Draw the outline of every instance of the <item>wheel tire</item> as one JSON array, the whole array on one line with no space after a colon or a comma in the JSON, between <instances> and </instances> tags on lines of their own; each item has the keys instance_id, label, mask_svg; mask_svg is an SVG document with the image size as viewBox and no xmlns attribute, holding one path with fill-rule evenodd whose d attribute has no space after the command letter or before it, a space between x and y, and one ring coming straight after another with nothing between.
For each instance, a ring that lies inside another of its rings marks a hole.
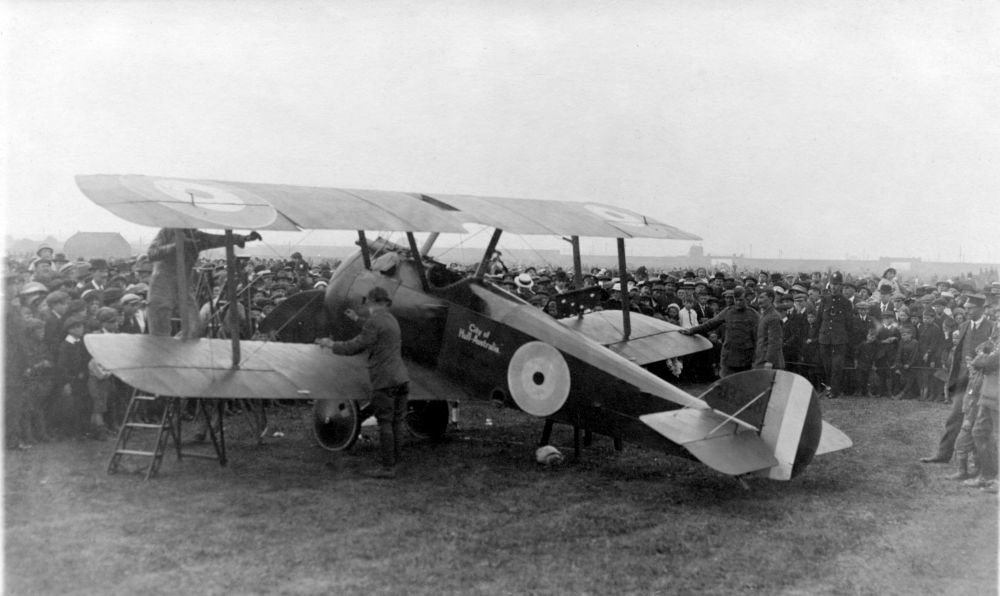
<instances>
[{"instance_id":1,"label":"wheel tire","mask_svg":"<svg viewBox=\"0 0 1000 596\"><path fill-rule=\"evenodd\" d=\"M408 411L406 417L406 423L412 436L419 439L438 439L446 433L449 422L450 409L447 401L439 400L410 400L408 404Z\"/></svg>"},{"instance_id":2,"label":"wheel tire","mask_svg":"<svg viewBox=\"0 0 1000 596\"><path fill-rule=\"evenodd\" d=\"M360 433L362 420L358 401L350 400L323 404L317 403L314 413L314 421L313 428L315 437L320 446L329 451L345 451L354 445Z\"/></svg>"}]
</instances>

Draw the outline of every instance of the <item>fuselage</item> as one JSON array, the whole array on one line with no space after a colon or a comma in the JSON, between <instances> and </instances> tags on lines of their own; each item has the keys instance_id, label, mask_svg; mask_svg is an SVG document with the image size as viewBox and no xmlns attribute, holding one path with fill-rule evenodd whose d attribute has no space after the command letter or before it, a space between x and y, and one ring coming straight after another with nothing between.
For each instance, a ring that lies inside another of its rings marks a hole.
<instances>
[{"instance_id":1,"label":"fuselage","mask_svg":"<svg viewBox=\"0 0 1000 596\"><path fill-rule=\"evenodd\" d=\"M424 290L414 262L401 250L394 259L374 258L371 270L365 267L360 254L346 260L335 272L328 287L325 300L335 339L348 339L361 329L343 314L348 308L361 312L362 298L374 285L386 288L393 300L391 310L400 322L405 355L458 383L476 398L496 400L557 421L576 424L598 433L637 441L673 451L669 442L638 420L639 415L682 407L705 408L704 403L505 290L481 279L463 277L441 270L442 265L427 261L428 287Z\"/></svg>"}]
</instances>

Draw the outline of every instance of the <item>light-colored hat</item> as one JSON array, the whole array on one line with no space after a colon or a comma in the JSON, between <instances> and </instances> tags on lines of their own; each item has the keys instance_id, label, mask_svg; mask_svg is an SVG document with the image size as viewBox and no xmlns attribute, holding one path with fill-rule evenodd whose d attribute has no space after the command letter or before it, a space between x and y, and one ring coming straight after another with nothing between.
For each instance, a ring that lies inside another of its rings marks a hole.
<instances>
[{"instance_id":1,"label":"light-colored hat","mask_svg":"<svg viewBox=\"0 0 1000 596\"><path fill-rule=\"evenodd\" d=\"M515 283L519 288L530 289L535 284L530 274L526 273L520 273L515 279Z\"/></svg>"}]
</instances>

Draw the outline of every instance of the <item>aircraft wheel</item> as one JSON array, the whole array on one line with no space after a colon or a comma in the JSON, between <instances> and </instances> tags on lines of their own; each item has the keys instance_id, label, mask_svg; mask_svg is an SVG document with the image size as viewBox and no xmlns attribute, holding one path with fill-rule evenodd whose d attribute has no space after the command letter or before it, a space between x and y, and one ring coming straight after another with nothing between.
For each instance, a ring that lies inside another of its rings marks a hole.
<instances>
[{"instance_id":1,"label":"aircraft wheel","mask_svg":"<svg viewBox=\"0 0 1000 596\"><path fill-rule=\"evenodd\" d=\"M346 450L353 446L360 433L362 419L357 401L318 400L314 409L314 422L313 426L314 434L320 446L329 451L341 451Z\"/></svg>"},{"instance_id":2,"label":"aircraft wheel","mask_svg":"<svg viewBox=\"0 0 1000 596\"><path fill-rule=\"evenodd\" d=\"M440 438L446 432L449 422L450 409L447 401L439 400L410 400L408 404L408 412L406 416L406 423L412 436L419 439Z\"/></svg>"}]
</instances>

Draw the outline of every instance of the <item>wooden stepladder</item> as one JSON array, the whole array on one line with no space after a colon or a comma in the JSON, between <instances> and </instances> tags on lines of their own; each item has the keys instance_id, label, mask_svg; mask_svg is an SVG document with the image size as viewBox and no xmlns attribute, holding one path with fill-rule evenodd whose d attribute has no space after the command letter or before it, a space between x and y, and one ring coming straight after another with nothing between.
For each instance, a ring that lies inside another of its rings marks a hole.
<instances>
[{"instance_id":1,"label":"wooden stepladder","mask_svg":"<svg viewBox=\"0 0 1000 596\"><path fill-rule=\"evenodd\" d=\"M183 402L182 398L149 395L135 389L125 413L107 469L109 475L125 470L135 473L145 472L145 481L157 474L170 440L174 444L178 460L185 456L218 460L222 466L226 464L221 402L219 402L217 432L212 423L212 407L208 404L209 400L197 400L196 417L202 417L206 420L207 432L215 450L215 454L183 452L181 441L182 412ZM149 422L151 405L161 399L164 408L153 416L157 421ZM142 465L127 466L127 461L131 463L137 461L146 463Z\"/></svg>"},{"instance_id":2,"label":"wooden stepladder","mask_svg":"<svg viewBox=\"0 0 1000 596\"><path fill-rule=\"evenodd\" d=\"M148 422L149 411L153 403L162 398L158 396L144 394L136 388L131 398L115 443L114 450L108 464L108 473L113 475L125 467L125 459L146 461L146 465L133 470L138 473L145 469L145 479L147 480L156 474L161 464L167 446L168 438L173 440L180 458L180 429L176 421L178 417L178 400L174 398L163 398L167 401L159 413L153 415L157 422Z\"/></svg>"}]
</instances>

